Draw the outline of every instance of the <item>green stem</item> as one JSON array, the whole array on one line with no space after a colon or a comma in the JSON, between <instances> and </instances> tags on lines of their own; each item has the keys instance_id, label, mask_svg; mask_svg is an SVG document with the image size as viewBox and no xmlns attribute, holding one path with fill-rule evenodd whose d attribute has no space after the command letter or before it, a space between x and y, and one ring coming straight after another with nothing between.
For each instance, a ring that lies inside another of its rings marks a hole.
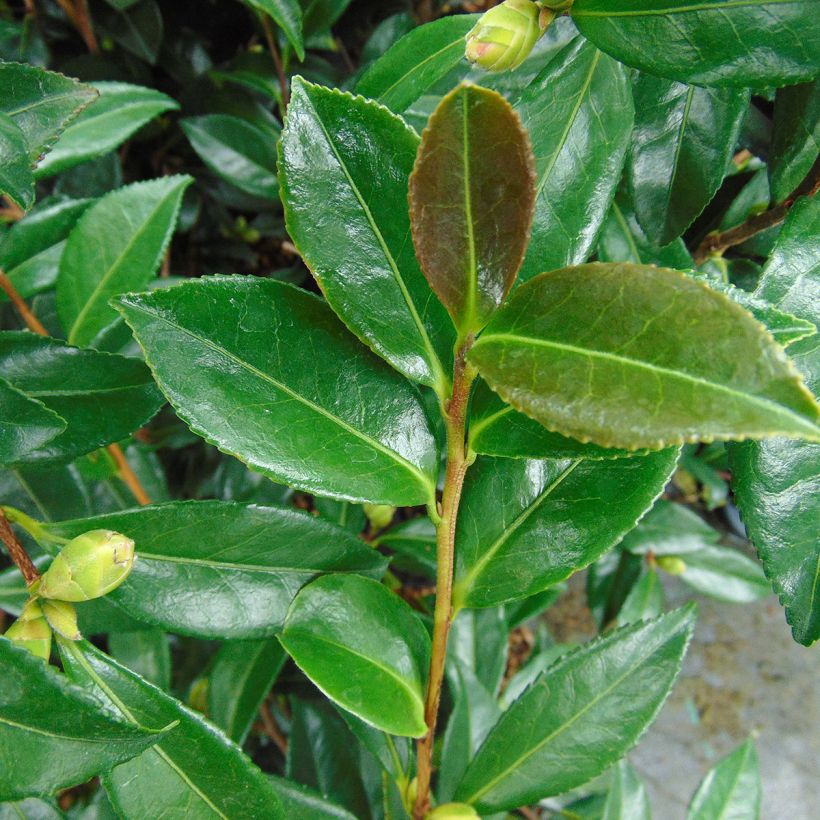
<instances>
[{"instance_id":1,"label":"green stem","mask_svg":"<svg viewBox=\"0 0 820 820\"><path fill-rule=\"evenodd\" d=\"M455 359L452 393L444 414L447 433L447 459L440 516L437 522L437 579L431 660L425 704L425 721L429 731L417 744L417 795L413 813L414 820L421 820L430 809L430 783L432 771L432 754L445 665L447 642L452 616L452 591L455 537L457 516L465 474L470 464L465 444L469 395L476 374L466 361L466 355L474 339L470 336L457 344Z\"/></svg>"}]
</instances>

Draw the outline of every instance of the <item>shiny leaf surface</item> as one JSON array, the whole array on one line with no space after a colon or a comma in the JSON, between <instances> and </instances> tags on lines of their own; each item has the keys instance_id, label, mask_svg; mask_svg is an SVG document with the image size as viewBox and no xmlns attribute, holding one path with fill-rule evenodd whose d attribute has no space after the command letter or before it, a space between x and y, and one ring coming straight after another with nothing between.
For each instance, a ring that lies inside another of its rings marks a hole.
<instances>
[{"instance_id":1,"label":"shiny leaf surface","mask_svg":"<svg viewBox=\"0 0 820 820\"><path fill-rule=\"evenodd\" d=\"M761 800L761 786L757 753L754 743L751 739L724 758L709 772L694 795L687 814L687 820L711 820L716 817L725 820L756 820L760 816Z\"/></svg>"},{"instance_id":2,"label":"shiny leaf surface","mask_svg":"<svg viewBox=\"0 0 820 820\"><path fill-rule=\"evenodd\" d=\"M534 207L533 160L529 139L508 103L497 93L465 83L446 96L437 107L424 131L409 185L410 215L414 245L423 273L462 334L479 330L503 301L513 283L524 256Z\"/></svg>"},{"instance_id":3,"label":"shiny leaf surface","mask_svg":"<svg viewBox=\"0 0 820 820\"><path fill-rule=\"evenodd\" d=\"M304 61L304 43L302 33L302 8L298 0L246 0L248 4L269 15L282 30L294 49L299 60Z\"/></svg>"},{"instance_id":4,"label":"shiny leaf surface","mask_svg":"<svg viewBox=\"0 0 820 820\"><path fill-rule=\"evenodd\" d=\"M119 306L136 335L163 390L180 415L193 430L273 479L305 490L356 501L409 505L426 503L432 496L437 462L436 447L421 400L415 390L347 333L322 300L280 282L244 277L211 277L160 292L122 297ZM191 369L192 355L201 365Z\"/></svg>"},{"instance_id":5,"label":"shiny leaf surface","mask_svg":"<svg viewBox=\"0 0 820 820\"><path fill-rule=\"evenodd\" d=\"M819 439L818 406L783 351L748 313L723 296L676 271L646 266L595 263L543 274L520 288L471 349L468 357L491 387L513 406L558 432L604 446L657 448L686 441L778 436Z\"/></svg>"},{"instance_id":6,"label":"shiny leaf surface","mask_svg":"<svg viewBox=\"0 0 820 820\"><path fill-rule=\"evenodd\" d=\"M812 82L778 89L775 99L771 153L768 160L768 170L773 203L782 202L795 190L810 171L820 152L820 81Z\"/></svg>"},{"instance_id":7,"label":"shiny leaf surface","mask_svg":"<svg viewBox=\"0 0 820 820\"><path fill-rule=\"evenodd\" d=\"M6 464L18 461L32 451L36 450L65 430L66 422L58 414L36 399L28 396L0 378L0 463Z\"/></svg>"},{"instance_id":8,"label":"shiny leaf surface","mask_svg":"<svg viewBox=\"0 0 820 820\"><path fill-rule=\"evenodd\" d=\"M280 641L302 670L333 701L375 727L395 735L421 737L426 731L423 712L424 682L429 664L430 640L426 630L409 605L375 581L356 576L331 575L314 581L301 591L292 604Z\"/></svg>"},{"instance_id":9,"label":"shiny leaf surface","mask_svg":"<svg viewBox=\"0 0 820 820\"><path fill-rule=\"evenodd\" d=\"M618 626L647 620L659 616L663 610L664 595L657 571L654 567L649 567L634 585L626 597L618 613L616 621Z\"/></svg>"},{"instance_id":10,"label":"shiny leaf surface","mask_svg":"<svg viewBox=\"0 0 820 820\"><path fill-rule=\"evenodd\" d=\"M687 553L681 557L686 569L679 575L681 581L701 593L726 602L746 603L764 598L771 594L772 590L759 564L731 547L705 546L698 550Z\"/></svg>"},{"instance_id":11,"label":"shiny leaf surface","mask_svg":"<svg viewBox=\"0 0 820 820\"><path fill-rule=\"evenodd\" d=\"M633 527L661 493L676 464L678 452L674 448L646 456L600 461L561 459L534 460L481 458L468 472L457 526L454 606L487 606L535 594L562 580L593 561L620 540Z\"/></svg>"},{"instance_id":12,"label":"shiny leaf surface","mask_svg":"<svg viewBox=\"0 0 820 820\"><path fill-rule=\"evenodd\" d=\"M612 769L612 778L603 815L602 820L651 820L651 809L647 792L634 769L627 760L623 759Z\"/></svg>"},{"instance_id":13,"label":"shiny leaf surface","mask_svg":"<svg viewBox=\"0 0 820 820\"><path fill-rule=\"evenodd\" d=\"M9 116L0 113L0 193L5 195L20 208L25 211L31 207L35 198L34 180L28 155L28 148L24 134Z\"/></svg>"},{"instance_id":14,"label":"shiny leaf surface","mask_svg":"<svg viewBox=\"0 0 820 820\"><path fill-rule=\"evenodd\" d=\"M600 773L632 747L662 706L679 671L694 625L694 609L688 607L671 612L653 621L621 628L567 655L539 677L503 715L473 759L457 791L456 799L473 804L482 813L511 809L575 788Z\"/></svg>"},{"instance_id":15,"label":"shiny leaf surface","mask_svg":"<svg viewBox=\"0 0 820 820\"><path fill-rule=\"evenodd\" d=\"M406 376L444 390L454 340L449 320L421 272L410 239L410 220L407 205L407 186L420 140L407 125L380 105L296 79L280 149L281 182L288 231L333 309L359 338Z\"/></svg>"}]
</instances>

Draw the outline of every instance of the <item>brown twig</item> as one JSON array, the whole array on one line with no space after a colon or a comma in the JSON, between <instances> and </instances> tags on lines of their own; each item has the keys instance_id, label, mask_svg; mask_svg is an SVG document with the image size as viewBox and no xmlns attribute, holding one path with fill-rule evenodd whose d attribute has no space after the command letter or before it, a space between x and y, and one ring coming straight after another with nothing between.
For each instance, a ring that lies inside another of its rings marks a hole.
<instances>
[{"instance_id":1,"label":"brown twig","mask_svg":"<svg viewBox=\"0 0 820 820\"><path fill-rule=\"evenodd\" d=\"M98 42L93 27L87 0L57 0L58 4L63 10L82 38L89 52L96 55L100 51Z\"/></svg>"},{"instance_id":2,"label":"brown twig","mask_svg":"<svg viewBox=\"0 0 820 820\"><path fill-rule=\"evenodd\" d=\"M288 741L281 732L274 718L268 701L267 700L262 703L260 710L260 716L264 729L265 734L269 737L283 755L286 757L288 752Z\"/></svg>"},{"instance_id":3,"label":"brown twig","mask_svg":"<svg viewBox=\"0 0 820 820\"><path fill-rule=\"evenodd\" d=\"M701 264L713 255L721 255L728 249L744 242L759 233L783 222L794 203L800 196L813 196L820 188L820 158L815 164L807 177L789 197L781 203L766 211L750 218L741 224L726 231L707 235L696 249L693 255L696 264Z\"/></svg>"},{"instance_id":4,"label":"brown twig","mask_svg":"<svg viewBox=\"0 0 820 820\"><path fill-rule=\"evenodd\" d=\"M25 212L14 202L6 195L2 196L3 205L3 209L0 213L0 220L7 223L17 222L25 216Z\"/></svg>"},{"instance_id":5,"label":"brown twig","mask_svg":"<svg viewBox=\"0 0 820 820\"><path fill-rule=\"evenodd\" d=\"M0 270L0 287L4 291L15 308L29 329L42 336L48 336L49 334L43 325L31 311L4 271Z\"/></svg>"},{"instance_id":6,"label":"brown twig","mask_svg":"<svg viewBox=\"0 0 820 820\"><path fill-rule=\"evenodd\" d=\"M110 444L107 449L117 464L120 477L127 486L139 504L143 506L151 504L151 500L128 461L122 449L116 444Z\"/></svg>"},{"instance_id":7,"label":"brown twig","mask_svg":"<svg viewBox=\"0 0 820 820\"><path fill-rule=\"evenodd\" d=\"M529 820L540 820L541 814L527 807L521 807L516 810L521 814L521 815Z\"/></svg>"},{"instance_id":8,"label":"brown twig","mask_svg":"<svg viewBox=\"0 0 820 820\"><path fill-rule=\"evenodd\" d=\"M2 509L0 509L0 539L5 544L11 558L20 571L26 583L29 587L40 578L40 574L23 546L17 538Z\"/></svg>"},{"instance_id":9,"label":"brown twig","mask_svg":"<svg viewBox=\"0 0 820 820\"><path fill-rule=\"evenodd\" d=\"M266 14L260 12L259 15L267 44L277 72L282 98L282 112L286 108L289 102L289 90L288 83L271 24L270 20Z\"/></svg>"}]
</instances>

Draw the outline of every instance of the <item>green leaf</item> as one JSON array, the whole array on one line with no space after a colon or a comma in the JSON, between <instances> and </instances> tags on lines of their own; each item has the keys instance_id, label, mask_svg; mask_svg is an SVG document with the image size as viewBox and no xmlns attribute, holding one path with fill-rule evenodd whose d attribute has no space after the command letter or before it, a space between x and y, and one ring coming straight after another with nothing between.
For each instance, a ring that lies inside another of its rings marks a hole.
<instances>
[{"instance_id":1,"label":"green leaf","mask_svg":"<svg viewBox=\"0 0 820 820\"><path fill-rule=\"evenodd\" d=\"M54 803L36 798L29 798L19 802L0 803L0 820L64 820L65 816Z\"/></svg>"},{"instance_id":2,"label":"green leaf","mask_svg":"<svg viewBox=\"0 0 820 820\"><path fill-rule=\"evenodd\" d=\"M666 614L653 621L621 628L567 655L536 680L499 720L474 758L457 790L456 799L473 804L482 814L513 808L573 789L599 774L631 748L659 711L677 677L694 625L694 609L687 607Z\"/></svg>"},{"instance_id":3,"label":"green leaf","mask_svg":"<svg viewBox=\"0 0 820 820\"><path fill-rule=\"evenodd\" d=\"M623 66L601 52L582 37L576 37L559 52L523 91L514 105L532 139L536 168L536 202L530 243L520 273L523 282L542 272L585 261L592 249L620 179L633 122L633 103L627 73Z\"/></svg>"},{"instance_id":4,"label":"green leaf","mask_svg":"<svg viewBox=\"0 0 820 820\"><path fill-rule=\"evenodd\" d=\"M79 520L45 525L48 532L67 539L92 529L111 529L134 539L138 558L125 584L109 596L132 616L172 631L204 637L245 638L268 636L280 630L290 603L303 585L321 572L359 572L381 576L387 561L351 534L331 524L296 510L214 501L188 501L143 507Z\"/></svg>"},{"instance_id":5,"label":"green leaf","mask_svg":"<svg viewBox=\"0 0 820 820\"><path fill-rule=\"evenodd\" d=\"M459 686L458 669L469 670L487 691L496 696L501 685L507 666L509 628L504 609L500 607L460 612L452 623L447 646L447 663L445 669L451 689L455 692Z\"/></svg>"},{"instance_id":6,"label":"green leaf","mask_svg":"<svg viewBox=\"0 0 820 820\"><path fill-rule=\"evenodd\" d=\"M313 296L282 283L247 277L209 277L164 291L119 298L120 308L134 331L159 382L179 414L196 432L275 480L311 492L357 501L403 505L423 504L432 500L438 468L436 446L419 396L411 386L360 345L337 321L326 304ZM192 355L208 361L209 367L191 368Z\"/></svg>"},{"instance_id":7,"label":"green leaf","mask_svg":"<svg viewBox=\"0 0 820 820\"><path fill-rule=\"evenodd\" d=\"M0 265L20 295L26 299L53 287L57 279L59 264L67 237L79 218L94 200L89 199L63 201L44 207L38 207L23 219L15 223L0 240ZM4 291L0 291L0 303L7 302L8 298Z\"/></svg>"},{"instance_id":8,"label":"green leaf","mask_svg":"<svg viewBox=\"0 0 820 820\"><path fill-rule=\"evenodd\" d=\"M276 638L254 641L230 641L223 644L216 656L208 678L208 715L232 740L239 744L244 742L263 701L271 689L286 659L285 652Z\"/></svg>"},{"instance_id":9,"label":"green leaf","mask_svg":"<svg viewBox=\"0 0 820 820\"><path fill-rule=\"evenodd\" d=\"M628 532L620 544L622 548L631 552L642 555L652 552L658 555L684 555L718 543L721 535L693 511L682 504L659 499L634 530Z\"/></svg>"},{"instance_id":10,"label":"green leaf","mask_svg":"<svg viewBox=\"0 0 820 820\"><path fill-rule=\"evenodd\" d=\"M4 114L0 114L0 194L5 194L24 211L33 205L35 196L34 180L28 155L28 147L23 133L11 118Z\"/></svg>"},{"instance_id":11,"label":"green leaf","mask_svg":"<svg viewBox=\"0 0 820 820\"><path fill-rule=\"evenodd\" d=\"M159 734L140 725L132 725L117 719L103 709L99 701L72 684L55 669L25 650L0 637L0 665L4 673L0 676L0 747L3 751L0 769L0 801L14 800L33 795L45 795L79 784L141 753L158 739Z\"/></svg>"},{"instance_id":12,"label":"green leaf","mask_svg":"<svg viewBox=\"0 0 820 820\"><path fill-rule=\"evenodd\" d=\"M125 764L119 766L103 778L103 784L119 816L138 817L184 816L198 818L250 816L276 818L285 817L280 801L262 773L235 744L199 715L153 685L121 666L85 641L75 643L64 641L61 645L61 655L69 676L105 704L108 710L135 724L179 724L152 748Z\"/></svg>"},{"instance_id":13,"label":"green leaf","mask_svg":"<svg viewBox=\"0 0 820 820\"><path fill-rule=\"evenodd\" d=\"M676 271L648 266L595 263L546 273L520 287L474 345L468 357L488 383L506 401L557 432L604 446L658 448L687 441L782 436L820 440L817 405L784 352L749 314L726 297Z\"/></svg>"},{"instance_id":14,"label":"green leaf","mask_svg":"<svg viewBox=\"0 0 820 820\"><path fill-rule=\"evenodd\" d=\"M664 597L663 588L658 577L658 573L653 567L649 567L630 590L619 611L616 623L620 626L642 621L657 617L663 611Z\"/></svg>"},{"instance_id":15,"label":"green leaf","mask_svg":"<svg viewBox=\"0 0 820 820\"><path fill-rule=\"evenodd\" d=\"M142 0L120 11L113 9L100 9L100 13L95 16L95 23L100 32L109 36L131 54L151 65L156 63L163 40L163 17L158 3L154 0Z\"/></svg>"},{"instance_id":16,"label":"green leaf","mask_svg":"<svg viewBox=\"0 0 820 820\"><path fill-rule=\"evenodd\" d=\"M768 160L768 170L773 202L780 203L793 192L807 175L816 161L820 150L820 83L816 80L810 83L781 88L776 92L773 119L772 145Z\"/></svg>"},{"instance_id":17,"label":"green leaf","mask_svg":"<svg viewBox=\"0 0 820 820\"><path fill-rule=\"evenodd\" d=\"M299 60L304 61L305 56L302 29L302 7L297 0L244 0L250 5L272 18L277 25L281 28L288 40L293 46Z\"/></svg>"},{"instance_id":18,"label":"green leaf","mask_svg":"<svg viewBox=\"0 0 820 820\"><path fill-rule=\"evenodd\" d=\"M114 150L152 119L165 112L178 109L179 105L171 98L153 89L120 82L97 82L94 87L100 95L68 126L51 152L37 166L35 174L37 179L44 179Z\"/></svg>"},{"instance_id":19,"label":"green leaf","mask_svg":"<svg viewBox=\"0 0 820 820\"><path fill-rule=\"evenodd\" d=\"M424 682L429 664L430 643L427 631L408 605L378 582L353 575L329 575L309 584L296 597L290 609L280 641L300 668L330 699L366 722L384 731L401 736L420 737L427 733L424 718Z\"/></svg>"},{"instance_id":20,"label":"green leaf","mask_svg":"<svg viewBox=\"0 0 820 820\"><path fill-rule=\"evenodd\" d=\"M410 216L414 245L423 273L451 316L461 335L480 330L507 296L524 256L534 207L534 177L533 158L529 140L516 114L498 93L464 83L445 96L432 115L423 134L409 185Z\"/></svg>"},{"instance_id":21,"label":"green leaf","mask_svg":"<svg viewBox=\"0 0 820 820\"><path fill-rule=\"evenodd\" d=\"M446 392L454 339L452 329L441 304L433 297L413 252L407 198L408 181L420 140L406 124L382 107L358 97L317 86L296 77L280 149L281 184L288 231L332 308L361 340L408 377Z\"/></svg>"},{"instance_id":22,"label":"green leaf","mask_svg":"<svg viewBox=\"0 0 820 820\"><path fill-rule=\"evenodd\" d=\"M55 72L50 72L29 64L0 62L0 113L11 118L23 134L28 147L28 158L31 164L36 163L52 146L66 127L98 94L94 89Z\"/></svg>"},{"instance_id":23,"label":"green leaf","mask_svg":"<svg viewBox=\"0 0 820 820\"><path fill-rule=\"evenodd\" d=\"M465 43L464 38L477 22L479 14L445 17L415 29L404 36L366 70L356 85L357 93L381 103L396 113L402 113L442 79L455 66L464 60Z\"/></svg>"},{"instance_id":24,"label":"green leaf","mask_svg":"<svg viewBox=\"0 0 820 820\"><path fill-rule=\"evenodd\" d=\"M283 808L283 816L287 818L310 818L310 820L356 820L355 815L340 807L327 801L321 796L291 781L284 778L268 775L269 781L279 798Z\"/></svg>"},{"instance_id":25,"label":"green leaf","mask_svg":"<svg viewBox=\"0 0 820 820\"><path fill-rule=\"evenodd\" d=\"M303 26L306 38L313 34L327 32L330 28L341 16L350 4L352 0L300 0L303 10Z\"/></svg>"},{"instance_id":26,"label":"green leaf","mask_svg":"<svg viewBox=\"0 0 820 820\"><path fill-rule=\"evenodd\" d=\"M756 820L760 816L761 800L761 786L757 754L754 743L750 738L744 744L720 761L707 775L700 785L690 804L687 815L687 820L712 820L717 817L723 820Z\"/></svg>"},{"instance_id":27,"label":"green leaf","mask_svg":"<svg viewBox=\"0 0 820 820\"><path fill-rule=\"evenodd\" d=\"M37 399L28 396L4 380L0 378L0 463L4 464L17 462L31 452L38 449L64 431L67 426L65 420Z\"/></svg>"},{"instance_id":28,"label":"green leaf","mask_svg":"<svg viewBox=\"0 0 820 820\"><path fill-rule=\"evenodd\" d=\"M729 165L750 100L750 92L745 89L700 88L641 73L633 83L636 119L628 166L629 182L638 221L651 242L663 246L680 236L703 210L718 190Z\"/></svg>"},{"instance_id":29,"label":"green leaf","mask_svg":"<svg viewBox=\"0 0 820 820\"><path fill-rule=\"evenodd\" d=\"M122 439L148 422L162 405L163 400L144 364L135 359L71 347L51 338L43 338L27 332L0 332L0 371L8 382L31 398L35 398L67 422L66 430L35 451L26 455L24 461L67 460Z\"/></svg>"},{"instance_id":30,"label":"green leaf","mask_svg":"<svg viewBox=\"0 0 820 820\"><path fill-rule=\"evenodd\" d=\"M633 768L626 759L622 759L612 770L612 777L603 815L601 820L651 820L651 809L646 789Z\"/></svg>"},{"instance_id":31,"label":"green leaf","mask_svg":"<svg viewBox=\"0 0 820 820\"><path fill-rule=\"evenodd\" d=\"M668 449L651 455L601 461L578 459L525 460L481 457L466 476L456 533L456 562L453 597L455 607L484 607L535 594L564 579L595 560L633 528L662 491L676 465L678 450Z\"/></svg>"},{"instance_id":32,"label":"green leaf","mask_svg":"<svg viewBox=\"0 0 820 820\"><path fill-rule=\"evenodd\" d=\"M746 603L764 598L771 594L772 590L759 564L734 549L717 546L704 546L698 550L686 553L681 558L685 565L685 570L679 575L680 579L698 592L723 601L741 603Z\"/></svg>"},{"instance_id":33,"label":"green leaf","mask_svg":"<svg viewBox=\"0 0 820 820\"><path fill-rule=\"evenodd\" d=\"M121 664L156 686L167 691L171 685L171 657L168 636L159 629L141 629L132 631L115 631L108 636L108 648L112 656Z\"/></svg>"},{"instance_id":34,"label":"green leaf","mask_svg":"<svg viewBox=\"0 0 820 820\"><path fill-rule=\"evenodd\" d=\"M400 523L379 536L372 542L374 546L383 546L395 553L391 558L391 565L405 571L426 576L434 579L436 575L436 528L428 516L421 516Z\"/></svg>"},{"instance_id":35,"label":"green leaf","mask_svg":"<svg viewBox=\"0 0 820 820\"><path fill-rule=\"evenodd\" d=\"M173 233L183 193L193 179L186 176L172 176L134 184L117 190L103 197L85 213L69 236L61 260L57 288L58 315L72 345L91 346L102 331L117 319L117 312L108 303L112 297L130 290L144 288L154 276Z\"/></svg>"},{"instance_id":36,"label":"green leaf","mask_svg":"<svg viewBox=\"0 0 820 820\"><path fill-rule=\"evenodd\" d=\"M180 124L192 146L208 168L230 184L251 195L266 199L278 199L275 144L270 134L245 119L225 114L213 114L181 120Z\"/></svg>"},{"instance_id":37,"label":"green leaf","mask_svg":"<svg viewBox=\"0 0 820 820\"><path fill-rule=\"evenodd\" d=\"M820 44L813 0L576 0L571 9L572 19L583 35L618 60L652 74L701 85L778 86L811 79L817 70L817 55Z\"/></svg>"}]
</instances>

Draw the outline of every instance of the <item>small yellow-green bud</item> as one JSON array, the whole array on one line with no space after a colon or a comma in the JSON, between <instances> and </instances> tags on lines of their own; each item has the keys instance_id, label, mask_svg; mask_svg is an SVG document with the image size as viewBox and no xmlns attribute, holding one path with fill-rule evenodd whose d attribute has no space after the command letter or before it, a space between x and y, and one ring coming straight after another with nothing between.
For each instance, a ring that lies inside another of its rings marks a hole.
<instances>
[{"instance_id":1,"label":"small yellow-green bud","mask_svg":"<svg viewBox=\"0 0 820 820\"><path fill-rule=\"evenodd\" d=\"M76 537L65 545L44 574L36 591L40 597L72 602L80 602L100 597L115 589L126 579L132 568L135 557L134 542L122 534L108 530L93 530Z\"/></svg>"},{"instance_id":2,"label":"small yellow-green bud","mask_svg":"<svg viewBox=\"0 0 820 820\"><path fill-rule=\"evenodd\" d=\"M524 61L555 15L551 11L542 9L531 0L506 0L502 4L489 9L466 36L466 59L488 71L501 71L514 69Z\"/></svg>"},{"instance_id":3,"label":"small yellow-green bud","mask_svg":"<svg viewBox=\"0 0 820 820\"><path fill-rule=\"evenodd\" d=\"M52 631L44 616L39 603L34 599L30 599L23 608L19 617L6 632L5 636L14 643L21 647L26 649L36 656L48 661L50 656L52 639Z\"/></svg>"},{"instance_id":4,"label":"small yellow-green bud","mask_svg":"<svg viewBox=\"0 0 820 820\"><path fill-rule=\"evenodd\" d=\"M364 504L363 507L365 514L375 530L383 529L390 524L396 511L395 507L390 505L372 504Z\"/></svg>"},{"instance_id":5,"label":"small yellow-green bud","mask_svg":"<svg viewBox=\"0 0 820 820\"><path fill-rule=\"evenodd\" d=\"M78 627L76 610L72 604L64 601L47 599L42 599L40 603L44 617L53 630L64 638L74 641L82 637Z\"/></svg>"},{"instance_id":6,"label":"small yellow-green bud","mask_svg":"<svg viewBox=\"0 0 820 820\"><path fill-rule=\"evenodd\" d=\"M470 818L478 818L480 817L473 807L469 805L461 803L447 803L438 806L426 815L427 820L467 820Z\"/></svg>"},{"instance_id":7,"label":"small yellow-green bud","mask_svg":"<svg viewBox=\"0 0 820 820\"><path fill-rule=\"evenodd\" d=\"M657 566L666 572L672 575L681 575L686 571L687 566L684 560L676 556L666 555L668 556L658 556L656 559Z\"/></svg>"}]
</instances>

